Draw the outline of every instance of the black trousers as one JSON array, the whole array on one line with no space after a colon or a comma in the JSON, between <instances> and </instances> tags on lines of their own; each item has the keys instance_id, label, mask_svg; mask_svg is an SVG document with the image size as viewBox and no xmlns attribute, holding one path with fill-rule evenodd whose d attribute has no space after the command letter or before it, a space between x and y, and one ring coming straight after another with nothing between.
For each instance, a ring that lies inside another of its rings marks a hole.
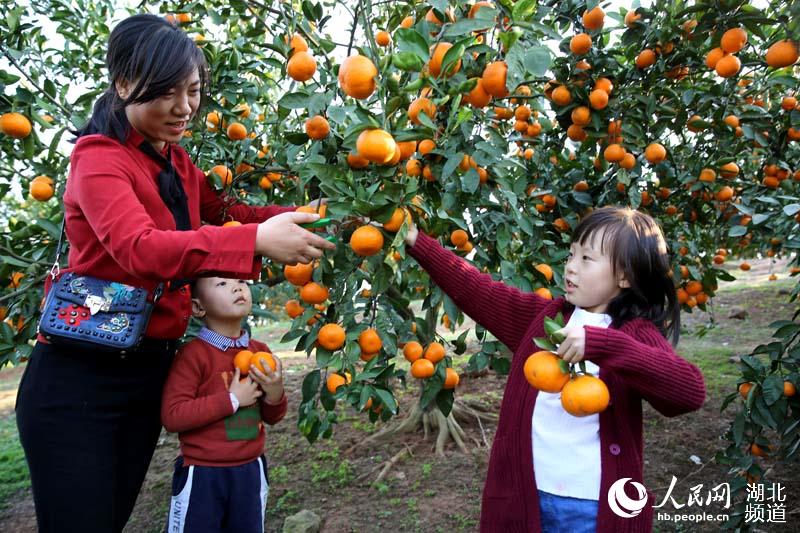
<instances>
[{"instance_id":1,"label":"black trousers","mask_svg":"<svg viewBox=\"0 0 800 533\"><path fill-rule=\"evenodd\" d=\"M121 532L129 518L148 469L161 430L160 409L162 388L176 350L176 341L145 341L140 349L124 357L78 350L51 344L37 343L20 383L17 400L16 413L20 439L29 467L39 532Z\"/></svg>"}]
</instances>

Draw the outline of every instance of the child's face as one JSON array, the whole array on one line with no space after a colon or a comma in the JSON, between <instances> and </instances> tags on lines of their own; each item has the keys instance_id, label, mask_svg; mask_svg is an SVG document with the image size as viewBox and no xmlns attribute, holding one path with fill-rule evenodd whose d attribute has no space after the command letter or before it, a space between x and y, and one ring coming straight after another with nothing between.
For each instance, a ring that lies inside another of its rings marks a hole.
<instances>
[{"instance_id":1,"label":"child's face","mask_svg":"<svg viewBox=\"0 0 800 533\"><path fill-rule=\"evenodd\" d=\"M219 320L225 320L240 319L250 314L252 307L252 298L249 286L244 280L215 277L200 278L196 283L193 295L193 314L200 318L209 318Z\"/></svg>"},{"instance_id":2,"label":"child's face","mask_svg":"<svg viewBox=\"0 0 800 533\"><path fill-rule=\"evenodd\" d=\"M611 257L601 250L602 231L589 236L583 245L576 242L572 243L569 256L565 270L565 280L566 300L574 305L594 313L600 313L604 312L609 302L620 293L621 289L630 286L621 274L614 275Z\"/></svg>"}]
</instances>

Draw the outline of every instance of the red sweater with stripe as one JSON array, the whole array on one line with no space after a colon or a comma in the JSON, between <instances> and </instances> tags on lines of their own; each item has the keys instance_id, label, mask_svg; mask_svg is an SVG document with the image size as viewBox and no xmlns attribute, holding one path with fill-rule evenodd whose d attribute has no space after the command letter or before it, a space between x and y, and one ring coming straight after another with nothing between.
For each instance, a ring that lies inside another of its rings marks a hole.
<instances>
[{"instance_id":1,"label":"red sweater with stripe","mask_svg":"<svg viewBox=\"0 0 800 533\"><path fill-rule=\"evenodd\" d=\"M533 532L541 530L538 496L533 467L531 427L533 411L538 391L530 386L524 376L523 367L528 355L538 350L532 338L545 336L543 324L545 317L553 317L564 309L565 299L548 300L493 280L490 275L481 273L471 264L443 247L435 240L421 233L410 253L429 274L433 280L468 315L494 335L514 353L502 402L497 430L492 447L482 501L480 528L483 532ZM608 386L611 398L609 407L599 415L601 450L601 489L597 522L598 532L643 532L652 530L654 496L648 492L648 503L638 516L624 519L611 511L607 496L611 485L622 477L643 483L643 439L642 400L646 401L665 416L674 416L700 409L705 399L705 386L700 370L676 354L671 346L651 321L635 318L618 329L586 326L585 358L600 366L600 377ZM624 491L633 500L639 499L634 487L626 482Z\"/></svg>"},{"instance_id":2,"label":"red sweater with stripe","mask_svg":"<svg viewBox=\"0 0 800 533\"><path fill-rule=\"evenodd\" d=\"M178 145L172 145L172 163L181 180L187 197L192 231L176 231L174 218L160 196L157 177L162 168L138 148L144 137L132 128L125 144L103 135L89 135L79 138L70 157L70 173L64 195L66 231L70 244L68 270L154 290L159 282L191 278L204 274L243 279L258 279L262 260L255 255L257 224L275 215L296 208L277 206L255 207L227 201L210 187L203 172L192 163L187 153ZM184 334L191 315L191 303L188 288L165 292L153 310L146 337L162 339L177 339ZM227 218L242 222L242 226L222 228L224 211Z\"/></svg>"},{"instance_id":3,"label":"red sweater with stripe","mask_svg":"<svg viewBox=\"0 0 800 533\"><path fill-rule=\"evenodd\" d=\"M234 412L228 386L234 374L233 358L242 349L233 347L223 351L200 339L195 339L180 349L170 370L163 392L161 414L162 423L167 431L178 433L185 465L220 466L237 466L254 460L264 452L265 435L264 424L274 425L286 415L288 403L285 393L277 404L272 405L260 400L250 406L241 406ZM262 351L271 352L266 344L250 339L248 349L253 352Z\"/></svg>"}]
</instances>

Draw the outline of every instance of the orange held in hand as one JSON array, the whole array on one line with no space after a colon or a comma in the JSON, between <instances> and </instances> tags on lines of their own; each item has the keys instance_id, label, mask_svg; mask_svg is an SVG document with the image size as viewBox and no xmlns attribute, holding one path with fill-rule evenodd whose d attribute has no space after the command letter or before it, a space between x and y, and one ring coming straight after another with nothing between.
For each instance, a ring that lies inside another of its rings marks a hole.
<instances>
[{"instance_id":1,"label":"orange held in hand","mask_svg":"<svg viewBox=\"0 0 800 533\"><path fill-rule=\"evenodd\" d=\"M271 353L262 351L254 353L250 359L250 364L254 366L263 373L266 373L262 360L268 365L273 372L277 370L277 364L273 357Z\"/></svg>"},{"instance_id":2,"label":"orange held in hand","mask_svg":"<svg viewBox=\"0 0 800 533\"><path fill-rule=\"evenodd\" d=\"M587 416L599 413L605 410L609 404L610 398L609 390L603 381L594 376L588 375L580 375L571 379L563 388L561 392L561 401L562 405L567 412L577 417Z\"/></svg>"},{"instance_id":3,"label":"orange held in hand","mask_svg":"<svg viewBox=\"0 0 800 533\"><path fill-rule=\"evenodd\" d=\"M235 368L238 368L241 376L246 376L249 372L250 368L251 360L254 355L252 351L246 350L240 350L234 357L233 363Z\"/></svg>"},{"instance_id":4,"label":"orange held in hand","mask_svg":"<svg viewBox=\"0 0 800 533\"><path fill-rule=\"evenodd\" d=\"M561 359L554 353L549 351L539 351L529 356L524 365L523 372L528 382L535 388L542 391L553 393L559 392L569 380L569 374L563 371L560 364Z\"/></svg>"}]
</instances>

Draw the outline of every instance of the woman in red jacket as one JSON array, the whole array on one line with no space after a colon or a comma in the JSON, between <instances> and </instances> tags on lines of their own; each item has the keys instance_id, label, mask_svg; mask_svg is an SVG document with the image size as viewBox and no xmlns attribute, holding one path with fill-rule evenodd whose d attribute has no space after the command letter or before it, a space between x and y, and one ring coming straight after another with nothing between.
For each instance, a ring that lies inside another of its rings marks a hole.
<instances>
[{"instance_id":1,"label":"woman in red jacket","mask_svg":"<svg viewBox=\"0 0 800 533\"><path fill-rule=\"evenodd\" d=\"M481 510L480 527L482 532L514 533L533 532L644 532L652 530L653 499L642 484L643 470L642 400L666 416L675 416L701 408L705 398L704 380L699 370L675 353L667 338L678 344L680 317L666 243L660 228L649 215L626 208L607 207L593 211L576 227L564 272L566 297L549 300L496 281L412 226L405 239L410 253L429 274L435 283L466 313L509 347L514 354L492 447ZM561 311L568 321L557 353L569 363L585 360L587 371L601 378L610 391L610 405L601 413L583 417L572 416L562 406L560 394L537 391L527 383L524 368L528 356L537 351L532 339L545 336L544 317L555 317Z\"/></svg>"},{"instance_id":2,"label":"woman in red jacket","mask_svg":"<svg viewBox=\"0 0 800 533\"><path fill-rule=\"evenodd\" d=\"M215 192L178 142L199 109L208 78L204 55L185 33L163 19L152 15L136 15L120 22L110 36L106 63L111 81L95 105L89 122L78 131L64 198L66 234L71 244L67 270L152 290L161 283L169 284L154 308L145 337L138 350L123 357L68 348L39 339L21 381L17 403L17 423L30 471L39 531L119 532L128 521L160 434L160 403L162 387L179 339L184 334L191 315L190 290L185 280L205 275L255 279L260 275L262 255L283 263L309 262L335 246L298 225L316 220L318 215L294 212L294 207L252 207L227 200ZM237 227L220 227L230 219L242 222Z\"/></svg>"}]
</instances>

